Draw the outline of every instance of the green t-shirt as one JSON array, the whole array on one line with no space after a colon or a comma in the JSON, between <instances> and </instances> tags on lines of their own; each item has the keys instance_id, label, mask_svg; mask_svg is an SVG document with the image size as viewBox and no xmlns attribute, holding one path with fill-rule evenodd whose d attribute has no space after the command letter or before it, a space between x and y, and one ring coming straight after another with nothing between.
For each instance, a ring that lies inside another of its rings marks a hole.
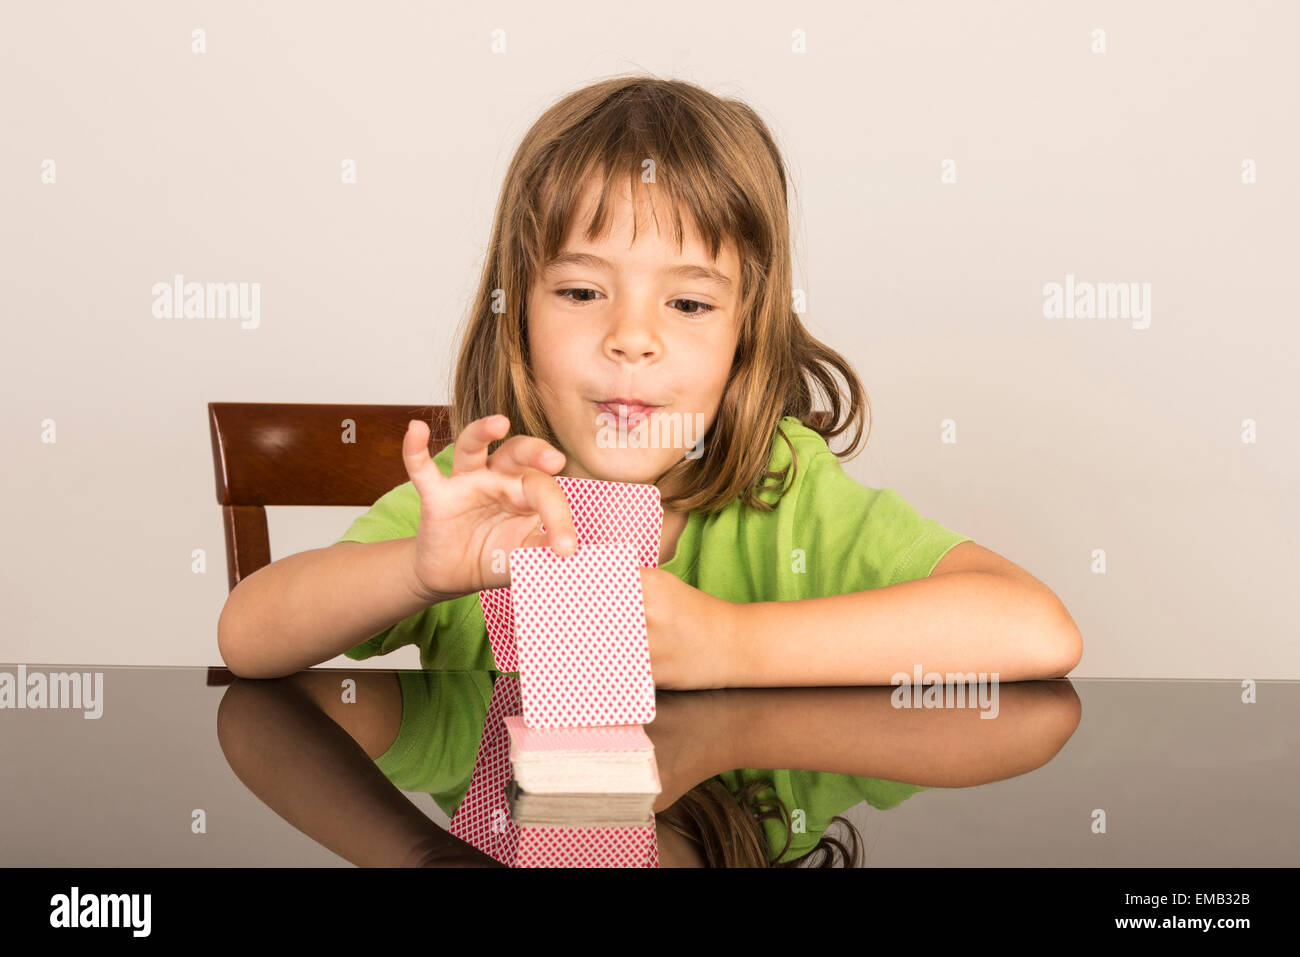
<instances>
[{"instance_id":1,"label":"green t-shirt","mask_svg":"<svg viewBox=\"0 0 1300 957\"><path fill-rule=\"evenodd\" d=\"M393 784L407 792L428 792L447 816L453 817L468 791L498 671L397 671L402 693L402 721L396 741L374 762ZM802 810L802 824L795 824L784 862L800 858L813 849L831 819L864 801L885 811L925 787L886 780L801 769L755 770L742 768L715 776L734 794L749 780L768 778L793 821L797 812ZM768 818L762 822L770 859L785 845L787 827L780 819ZM770 800L770 792L765 788L759 796Z\"/></svg>"},{"instance_id":2,"label":"green t-shirt","mask_svg":"<svg viewBox=\"0 0 1300 957\"><path fill-rule=\"evenodd\" d=\"M918 513L894 490L866 488L848 475L820 435L790 416L778 423L793 447L798 464L783 496L775 489L764 490L758 497L776 507L767 513L743 507L739 499L712 515L691 512L671 559L659 567L702 591L731 602L789 601L861 591L927 577L944 554L956 544L971 540ZM476 592L430 606L344 652L350 659L361 660L411 644L418 645L423 669L495 671L481 603ZM410 481L386 493L337 540L365 543L416 536L419 516L419 495ZM773 436L768 468L779 470L791 462L790 449L778 434ZM433 458L443 475L451 475L454 446L449 444Z\"/></svg>"},{"instance_id":3,"label":"green t-shirt","mask_svg":"<svg viewBox=\"0 0 1300 957\"><path fill-rule=\"evenodd\" d=\"M862 591L927 577L948 550L969 539L918 513L894 490L866 488L847 474L820 434L787 416L778 425L790 441L798 464L784 491L769 488L758 496L776 507L768 513L744 508L739 500L710 515L692 511L679 538L674 556L660 567L702 591L731 602L788 601ZM345 652L356 661L416 643L424 670L495 672L481 604L476 593L424 609ZM788 769L741 769L718 776L733 791L743 782L767 776L787 808L804 810L807 831L794 834L785 859L800 857L814 846L831 817L865 800L878 809L891 808L923 787L875 779ZM429 750L425 712L418 703L405 709L400 736L378 764L407 782L434 781L433 787L407 787L391 775L400 788L429 791L450 816L463 796L477 751L478 737L458 733L442 740L468 742L454 755L439 755ZM370 542L415 536L418 527L419 497L410 481L387 492L338 541ZM402 691L420 701L430 701L435 678L420 685L417 673L405 673ZM791 449L774 433L767 468L778 471L791 462ZM786 836L780 822L769 820L763 824L774 854ZM450 476L454 446L449 444L433 458L442 473ZM487 703L477 718L480 733ZM429 777L437 771L452 777Z\"/></svg>"}]
</instances>

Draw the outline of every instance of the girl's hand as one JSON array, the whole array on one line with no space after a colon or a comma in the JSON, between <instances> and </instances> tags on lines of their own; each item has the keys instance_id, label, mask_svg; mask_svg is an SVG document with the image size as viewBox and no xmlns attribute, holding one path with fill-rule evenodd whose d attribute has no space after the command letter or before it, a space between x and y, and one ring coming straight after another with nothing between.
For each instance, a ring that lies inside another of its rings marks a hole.
<instances>
[{"instance_id":1,"label":"girl's hand","mask_svg":"<svg viewBox=\"0 0 1300 957\"><path fill-rule=\"evenodd\" d=\"M507 440L489 457L487 445L508 433L509 420L497 414L473 421L456 438L451 476L444 476L428 453L429 425L413 419L404 438L403 455L406 470L422 501L414 552L413 591L430 603L509 584L508 557L513 548L549 545L560 557L573 554L577 539L567 501L552 474L564 467L565 456L540 438L518 435ZM544 535L537 530L542 522L548 530Z\"/></svg>"},{"instance_id":2,"label":"girl's hand","mask_svg":"<svg viewBox=\"0 0 1300 957\"><path fill-rule=\"evenodd\" d=\"M729 686L736 672L733 665L736 648L737 605L699 590L662 569L641 567L640 571L653 679L657 688L677 690L724 688Z\"/></svg>"}]
</instances>

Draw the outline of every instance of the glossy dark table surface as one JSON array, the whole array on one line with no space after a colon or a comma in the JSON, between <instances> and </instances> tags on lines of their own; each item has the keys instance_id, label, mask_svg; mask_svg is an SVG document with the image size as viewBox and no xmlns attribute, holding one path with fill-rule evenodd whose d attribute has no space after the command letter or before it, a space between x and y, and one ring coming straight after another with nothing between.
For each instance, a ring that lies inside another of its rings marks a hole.
<instances>
[{"instance_id":1,"label":"glossy dark table surface","mask_svg":"<svg viewBox=\"0 0 1300 957\"><path fill-rule=\"evenodd\" d=\"M1261 681L1250 691L1236 681L1057 680L1000 685L995 718L982 718L977 708L898 708L893 688L758 689L659 693L656 720L648 726L664 790L654 814L706 780L737 769L792 770L817 793L876 794L881 781L925 786L884 811L863 799L839 809L863 837L864 866L1293 866L1300 862L1300 830L1294 818L1300 774L1300 684ZM281 679L213 684L206 668L133 668L27 664L24 675L86 674L96 718L86 708L13 707L19 665L0 665L0 680L10 674L10 698L0 710L0 866L349 866L472 863L482 855L445 833L456 798L397 787L374 760L387 752L403 716L403 742L444 783L468 780L483 724L483 700L455 689L488 689L511 675L320 669ZM416 705L400 688L431 688L421 707L438 706L416 735ZM661 867L692 863L661 843Z\"/></svg>"}]
</instances>

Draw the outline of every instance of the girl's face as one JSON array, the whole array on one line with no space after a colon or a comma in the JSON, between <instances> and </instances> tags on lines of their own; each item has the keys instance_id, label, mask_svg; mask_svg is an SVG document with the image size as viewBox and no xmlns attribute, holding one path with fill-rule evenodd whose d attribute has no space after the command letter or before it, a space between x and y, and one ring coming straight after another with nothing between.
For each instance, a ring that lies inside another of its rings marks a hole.
<instances>
[{"instance_id":1,"label":"girl's face","mask_svg":"<svg viewBox=\"0 0 1300 957\"><path fill-rule=\"evenodd\" d=\"M740 263L733 243L725 243L714 262L684 212L684 248L678 253L669 220L657 228L649 202L642 191L636 242L632 241L632 201L626 191L614 208L610 230L593 244L580 236L594 209L600 187L594 182L585 191L571 231L556 260L541 271L528 295L528 335L532 371L543 407L567 459L562 475L619 482L653 484L682 458L701 454L689 447L706 433L715 419L737 344L739 331ZM620 423L619 398L648 404L648 410L628 406Z\"/></svg>"}]
</instances>

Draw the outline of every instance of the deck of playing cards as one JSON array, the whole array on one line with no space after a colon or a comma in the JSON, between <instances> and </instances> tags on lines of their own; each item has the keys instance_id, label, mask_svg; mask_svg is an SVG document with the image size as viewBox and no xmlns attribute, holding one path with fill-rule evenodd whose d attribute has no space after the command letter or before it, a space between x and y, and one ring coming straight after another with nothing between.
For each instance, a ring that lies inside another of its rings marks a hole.
<instances>
[{"instance_id":1,"label":"deck of playing cards","mask_svg":"<svg viewBox=\"0 0 1300 957\"><path fill-rule=\"evenodd\" d=\"M565 558L548 547L516 548L509 557L511 587L484 590L480 595L496 668L508 674L498 677L468 795L452 820L452 833L511 866L659 866L653 804L661 790L651 742L641 726L655 719L655 699L640 569L657 566L664 516L657 486L558 477L574 520L578 548Z\"/></svg>"}]
</instances>

